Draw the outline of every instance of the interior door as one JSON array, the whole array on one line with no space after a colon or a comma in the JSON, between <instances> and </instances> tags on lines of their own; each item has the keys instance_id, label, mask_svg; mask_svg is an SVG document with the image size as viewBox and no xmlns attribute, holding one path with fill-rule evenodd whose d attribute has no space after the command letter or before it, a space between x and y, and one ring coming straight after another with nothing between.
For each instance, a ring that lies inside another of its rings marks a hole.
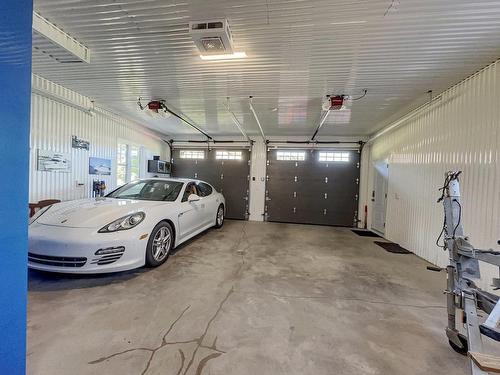
<instances>
[{"instance_id":1,"label":"interior door","mask_svg":"<svg viewBox=\"0 0 500 375\"><path fill-rule=\"evenodd\" d=\"M388 163L385 161L374 162L374 189L372 193L372 221L371 228L383 235L385 232L386 212L387 202L388 180L388 172L389 174Z\"/></svg>"}]
</instances>

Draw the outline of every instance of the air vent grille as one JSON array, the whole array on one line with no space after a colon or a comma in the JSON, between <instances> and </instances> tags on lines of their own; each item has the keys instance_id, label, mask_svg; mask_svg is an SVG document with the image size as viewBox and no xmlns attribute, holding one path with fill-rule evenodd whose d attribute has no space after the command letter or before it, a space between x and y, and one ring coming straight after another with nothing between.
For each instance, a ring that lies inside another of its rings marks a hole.
<instances>
[{"instance_id":1,"label":"air vent grille","mask_svg":"<svg viewBox=\"0 0 500 375\"><path fill-rule=\"evenodd\" d=\"M221 20L214 20L199 22L191 22L189 25L189 30L194 42L201 54L206 55L233 54L233 43L229 25L227 20L223 19Z\"/></svg>"}]
</instances>

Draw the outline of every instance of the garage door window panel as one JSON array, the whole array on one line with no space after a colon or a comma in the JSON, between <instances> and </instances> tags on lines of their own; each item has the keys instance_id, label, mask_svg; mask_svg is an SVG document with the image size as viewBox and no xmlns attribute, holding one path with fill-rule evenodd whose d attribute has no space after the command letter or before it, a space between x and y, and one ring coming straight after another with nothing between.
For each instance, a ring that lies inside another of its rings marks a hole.
<instances>
[{"instance_id":1,"label":"garage door window panel","mask_svg":"<svg viewBox=\"0 0 500 375\"><path fill-rule=\"evenodd\" d=\"M295 176L299 180L310 177L310 168L309 164L311 163L309 151L305 151L300 154L304 157L304 160L280 160L278 153L279 151L274 150L270 152L269 157L269 163L268 170L270 171L269 176L272 170L272 175L278 178L282 178L289 181L295 181Z\"/></svg>"},{"instance_id":2,"label":"garage door window panel","mask_svg":"<svg viewBox=\"0 0 500 375\"><path fill-rule=\"evenodd\" d=\"M212 174L215 175L209 167L210 163L209 159L211 154L205 150L201 150L181 149L179 150L174 150L173 176L177 177L202 179L208 181Z\"/></svg>"},{"instance_id":3,"label":"garage door window panel","mask_svg":"<svg viewBox=\"0 0 500 375\"><path fill-rule=\"evenodd\" d=\"M216 150L216 159L219 160L242 160L243 156L242 155L242 151L235 151L227 150L229 151L221 150Z\"/></svg>"},{"instance_id":4,"label":"garage door window panel","mask_svg":"<svg viewBox=\"0 0 500 375\"><path fill-rule=\"evenodd\" d=\"M304 151L276 151L276 160L281 161L305 161L306 159L306 152Z\"/></svg>"},{"instance_id":5,"label":"garage door window panel","mask_svg":"<svg viewBox=\"0 0 500 375\"><path fill-rule=\"evenodd\" d=\"M180 150L180 158L183 159L200 160L205 159L205 151L203 150Z\"/></svg>"},{"instance_id":6,"label":"garage door window panel","mask_svg":"<svg viewBox=\"0 0 500 375\"><path fill-rule=\"evenodd\" d=\"M324 151L320 151L318 157L318 161L321 162L325 163L330 162L342 162L346 163L350 161L350 156L349 152Z\"/></svg>"}]
</instances>

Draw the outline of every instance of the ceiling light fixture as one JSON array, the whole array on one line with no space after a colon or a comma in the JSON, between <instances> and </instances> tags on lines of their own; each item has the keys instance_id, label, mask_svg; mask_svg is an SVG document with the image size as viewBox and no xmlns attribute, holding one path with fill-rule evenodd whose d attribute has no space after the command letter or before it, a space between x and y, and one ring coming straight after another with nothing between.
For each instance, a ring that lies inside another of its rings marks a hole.
<instances>
[{"instance_id":1,"label":"ceiling light fixture","mask_svg":"<svg viewBox=\"0 0 500 375\"><path fill-rule=\"evenodd\" d=\"M210 55L200 55L201 60L224 60L239 59L246 58L247 56L248 55L244 52L235 52L231 54Z\"/></svg>"},{"instance_id":2,"label":"ceiling light fixture","mask_svg":"<svg viewBox=\"0 0 500 375\"><path fill-rule=\"evenodd\" d=\"M34 33L33 44L34 49L41 52L57 61L61 63L86 63L90 64L90 50L80 42L46 19L36 12L33 12L33 20L32 25ZM53 51L55 48L58 58L53 57L50 52L45 52L46 47Z\"/></svg>"},{"instance_id":3,"label":"ceiling light fixture","mask_svg":"<svg viewBox=\"0 0 500 375\"><path fill-rule=\"evenodd\" d=\"M358 24L362 24L368 22L365 20L362 20L358 21L349 21L333 22L329 24L331 25L341 25Z\"/></svg>"}]
</instances>

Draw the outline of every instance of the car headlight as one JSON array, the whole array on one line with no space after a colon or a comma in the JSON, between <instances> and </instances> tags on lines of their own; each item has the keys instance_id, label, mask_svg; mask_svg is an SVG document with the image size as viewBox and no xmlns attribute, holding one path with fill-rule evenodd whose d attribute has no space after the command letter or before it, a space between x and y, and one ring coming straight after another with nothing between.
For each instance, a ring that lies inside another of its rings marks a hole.
<instances>
[{"instance_id":1,"label":"car headlight","mask_svg":"<svg viewBox=\"0 0 500 375\"><path fill-rule=\"evenodd\" d=\"M105 226L98 231L100 233L107 233L130 229L135 227L143 221L145 217L145 212L138 212L136 213L130 214L114 221Z\"/></svg>"},{"instance_id":2,"label":"car headlight","mask_svg":"<svg viewBox=\"0 0 500 375\"><path fill-rule=\"evenodd\" d=\"M43 215L46 211L52 207L52 205L39 209L29 220L29 225L30 225Z\"/></svg>"}]
</instances>

